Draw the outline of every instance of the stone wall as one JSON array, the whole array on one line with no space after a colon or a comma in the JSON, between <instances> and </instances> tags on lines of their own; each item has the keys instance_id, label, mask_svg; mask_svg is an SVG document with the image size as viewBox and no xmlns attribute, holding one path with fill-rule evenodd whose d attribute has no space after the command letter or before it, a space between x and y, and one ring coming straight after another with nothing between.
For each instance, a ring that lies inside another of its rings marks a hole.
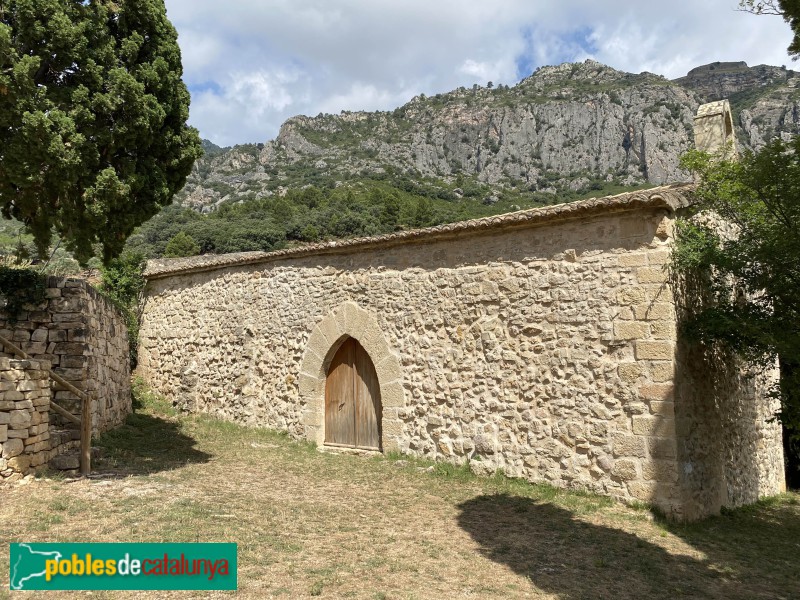
<instances>
[{"instance_id":1,"label":"stone wall","mask_svg":"<svg viewBox=\"0 0 800 600\"><path fill-rule=\"evenodd\" d=\"M0 335L9 339L34 359L48 361L53 371L92 397L93 434L97 434L121 424L131 409L129 353L127 330L124 319L117 310L84 280L58 277L47 277L46 300L40 305L20 314L16 323L11 325L0 310ZM80 418L80 400L70 392L60 390L54 391L55 401ZM55 426L75 427L53 413L51 420ZM13 357L12 353L6 352L0 344L0 356Z\"/></svg>"},{"instance_id":2,"label":"stone wall","mask_svg":"<svg viewBox=\"0 0 800 600\"><path fill-rule=\"evenodd\" d=\"M675 415L678 444L678 457L684 509L690 519L718 511L722 507L734 507L752 503L763 497L785 490L783 455L775 450L782 445L781 428L768 420L779 410L779 402L767 397L768 385L778 377L777 368L765 373L744 366L738 358L718 348L706 348L682 342L678 347ZM762 402L754 402L753 398L761 398Z\"/></svg>"},{"instance_id":3,"label":"stone wall","mask_svg":"<svg viewBox=\"0 0 800 600\"><path fill-rule=\"evenodd\" d=\"M683 496L682 502L687 518L691 519L710 513L718 512L721 507L735 507L750 503L785 489L783 454L776 449L782 444L780 427L770 421L780 408L779 400L769 398L769 388L780 378L777 366L766 369L748 366L736 355L718 344L690 343L682 338L677 345L674 408L677 443L675 450L680 468L677 475ZM672 285L679 321L690 320L700 311L709 307L712 297L701 276L683 276ZM715 229L723 239L733 239L738 234L735 225L725 221L716 213L707 211L692 216L693 221ZM713 117L722 129L721 117L730 118L727 101L708 106L719 106L720 112Z\"/></svg>"},{"instance_id":4,"label":"stone wall","mask_svg":"<svg viewBox=\"0 0 800 600\"><path fill-rule=\"evenodd\" d=\"M659 190L598 201L588 201L408 235L274 253L192 259L151 264L141 331L139 372L158 391L185 408L252 425L284 429L297 438L324 443L324 387L328 366L339 345L349 336L359 341L375 364L382 400L382 448L453 462L469 461L474 470L488 473L501 468L506 474L564 487L587 489L628 501L650 501L675 518L698 516L686 510L680 435L676 427L675 404L677 328L676 313L665 265L669 258L675 205L662 200L669 193ZM771 469L780 460L771 425L763 424L765 452ZM732 382L732 395L756 404L763 400ZM772 480L758 494L778 493L780 486ZM712 513L716 506L705 502L699 512Z\"/></svg>"},{"instance_id":5,"label":"stone wall","mask_svg":"<svg viewBox=\"0 0 800 600\"><path fill-rule=\"evenodd\" d=\"M727 159L735 159L737 152L735 132L729 100L721 100L709 103L700 106L694 121L694 135L696 148L702 151L712 153L723 151Z\"/></svg>"},{"instance_id":6,"label":"stone wall","mask_svg":"<svg viewBox=\"0 0 800 600\"><path fill-rule=\"evenodd\" d=\"M11 360L7 358L0 358L0 449L0 480L15 480L28 473L30 469L45 464L49 459L50 449L49 422L50 384L48 371L49 366L46 362Z\"/></svg>"},{"instance_id":7,"label":"stone wall","mask_svg":"<svg viewBox=\"0 0 800 600\"><path fill-rule=\"evenodd\" d=\"M57 457L61 460L66 452L79 448L79 441L72 431L52 428L49 411L52 394L50 384L49 363L45 361L0 358L0 481L12 482L21 478L35 469L48 463Z\"/></svg>"},{"instance_id":8,"label":"stone wall","mask_svg":"<svg viewBox=\"0 0 800 600\"><path fill-rule=\"evenodd\" d=\"M79 436L74 435L77 431L59 429L51 425L50 404L52 393L50 386L50 365L47 361L0 358L0 481L11 482L18 480L42 465L73 457L64 456L67 452L80 448Z\"/></svg>"}]
</instances>

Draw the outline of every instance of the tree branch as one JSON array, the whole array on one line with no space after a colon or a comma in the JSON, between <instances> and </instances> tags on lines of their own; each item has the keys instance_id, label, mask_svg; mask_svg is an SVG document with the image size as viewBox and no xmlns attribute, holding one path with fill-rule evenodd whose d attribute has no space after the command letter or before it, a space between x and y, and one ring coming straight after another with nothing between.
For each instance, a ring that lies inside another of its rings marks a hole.
<instances>
[{"instance_id":1,"label":"tree branch","mask_svg":"<svg viewBox=\"0 0 800 600\"><path fill-rule=\"evenodd\" d=\"M44 78L50 68L50 61L42 59L42 63L34 76L34 82L38 85L43 85L46 83Z\"/></svg>"},{"instance_id":2,"label":"tree branch","mask_svg":"<svg viewBox=\"0 0 800 600\"><path fill-rule=\"evenodd\" d=\"M784 12L779 5L778 0L740 0L738 10L740 11L758 15L764 15L785 16Z\"/></svg>"}]
</instances>

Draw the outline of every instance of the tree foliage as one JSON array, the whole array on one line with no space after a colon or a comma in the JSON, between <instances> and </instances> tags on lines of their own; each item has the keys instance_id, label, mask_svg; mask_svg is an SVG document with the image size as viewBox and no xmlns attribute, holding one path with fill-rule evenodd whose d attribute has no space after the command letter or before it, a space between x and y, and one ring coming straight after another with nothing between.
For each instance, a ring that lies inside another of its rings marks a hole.
<instances>
[{"instance_id":1,"label":"tree foliage","mask_svg":"<svg viewBox=\"0 0 800 600\"><path fill-rule=\"evenodd\" d=\"M212 212L204 215L174 203L137 229L127 242L127 249L141 252L149 258L165 256L167 243L181 231L197 241L201 254L280 249L293 244L382 234L494 215L574 199L619 193L625 189L613 183L605 183L580 192L558 195L521 189L496 188L464 178L450 183L430 178L412 178L406 175L384 173L355 176L337 186L334 181L322 181L289 188L283 197L277 194L258 198L254 192L230 192L231 199L221 204ZM497 203L485 204L481 200L490 194L498 196Z\"/></svg>"},{"instance_id":2,"label":"tree foliage","mask_svg":"<svg viewBox=\"0 0 800 600\"><path fill-rule=\"evenodd\" d=\"M184 184L194 161L201 153L198 132L187 126L189 94L181 79L182 69L176 31L167 19L163 0L8 0L0 4L0 211L4 217L19 219L33 235L40 255L45 254L54 230L82 263L94 255L94 245L100 244L105 262L118 254L134 228L158 212Z\"/></svg>"},{"instance_id":3,"label":"tree foliage","mask_svg":"<svg viewBox=\"0 0 800 600\"><path fill-rule=\"evenodd\" d=\"M487 206L475 201L458 202L420 195L426 191L412 187L407 191L387 182L362 180L358 185L324 188L314 186L288 190L285 196L245 200L240 203L224 203L212 213L205 215L174 205L167 208L136 231L129 241L128 248L142 252L149 257L168 256L167 244L182 231L199 245L199 253L219 253L257 250L268 251L282 248L294 243L316 242L328 239L367 236L461 220L511 210L514 202L530 206L516 196L504 197L497 205Z\"/></svg>"},{"instance_id":4,"label":"tree foliage","mask_svg":"<svg viewBox=\"0 0 800 600\"><path fill-rule=\"evenodd\" d=\"M194 239L189 235L182 231L168 241L165 249L164 256L169 258L174 257L188 257L200 254L200 247Z\"/></svg>"},{"instance_id":5,"label":"tree foliage","mask_svg":"<svg viewBox=\"0 0 800 600\"><path fill-rule=\"evenodd\" d=\"M111 259L101 270L101 284L99 288L100 293L116 306L120 311L125 319L128 331L129 339L131 367L135 367L137 363L139 320L141 307L140 298L146 284L143 274L146 263L145 257L141 253L131 252L124 252L118 257Z\"/></svg>"},{"instance_id":6,"label":"tree foliage","mask_svg":"<svg viewBox=\"0 0 800 600\"><path fill-rule=\"evenodd\" d=\"M777 139L755 154L749 151L736 163L693 150L683 157L683 167L699 174L701 179L697 194L700 201L698 209L715 213L734 228L729 234L696 218L680 223L674 262L679 272L703 273L711 299L710 303L696 311L687 324L687 331L696 338L708 342L722 342L749 360L768 366L780 359L782 369L781 384L772 391L782 400L780 418L788 428L800 433L800 137L788 143Z\"/></svg>"},{"instance_id":7,"label":"tree foliage","mask_svg":"<svg viewBox=\"0 0 800 600\"><path fill-rule=\"evenodd\" d=\"M43 275L31 269L14 265L10 266L0 263L0 310L7 317L8 321L12 325L16 323L20 314L24 311L26 306L35 306L41 303L45 298L45 279Z\"/></svg>"}]
</instances>

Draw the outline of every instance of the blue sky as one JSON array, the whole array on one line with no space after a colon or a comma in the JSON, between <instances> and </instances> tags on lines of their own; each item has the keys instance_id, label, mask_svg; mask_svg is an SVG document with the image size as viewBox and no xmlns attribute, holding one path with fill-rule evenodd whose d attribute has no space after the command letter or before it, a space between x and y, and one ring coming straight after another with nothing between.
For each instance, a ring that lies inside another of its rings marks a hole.
<instances>
[{"instance_id":1,"label":"blue sky","mask_svg":"<svg viewBox=\"0 0 800 600\"><path fill-rule=\"evenodd\" d=\"M419 93L432 94L489 82L513 85L540 66L593 59L628 72L650 71L675 79L694 67L718 60L793 66L785 51L790 39L789 27L778 17L756 16L737 11L737 0L679 0L655 4L617 0L561 0L557 3L529 0L301 0L166 0L168 15L178 31L184 66L184 78L192 94L191 122L203 136L221 145L272 140L287 117L299 114L337 113L342 110L389 110L401 105Z\"/></svg>"},{"instance_id":2,"label":"blue sky","mask_svg":"<svg viewBox=\"0 0 800 600\"><path fill-rule=\"evenodd\" d=\"M593 57L597 55L599 49L594 38L595 30L591 27L587 26L564 32L556 33L558 51L554 55L551 64L576 61L576 57ZM543 66L537 59L538 31L532 26L522 26L520 30L520 34L525 44L523 51L514 58L516 67L515 78L518 81L528 76L539 67Z\"/></svg>"}]
</instances>

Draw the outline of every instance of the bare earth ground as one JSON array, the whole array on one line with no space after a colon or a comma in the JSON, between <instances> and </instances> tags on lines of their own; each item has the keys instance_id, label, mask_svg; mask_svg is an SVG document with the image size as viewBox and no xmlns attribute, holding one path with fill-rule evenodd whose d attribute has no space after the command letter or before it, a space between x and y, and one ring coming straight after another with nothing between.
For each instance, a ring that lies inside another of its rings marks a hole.
<instances>
[{"instance_id":1,"label":"bare earth ground","mask_svg":"<svg viewBox=\"0 0 800 600\"><path fill-rule=\"evenodd\" d=\"M60 477L38 478L26 485L0 486L0 597L75 597L78 593L8 592L8 542L159 542L238 542L239 592L85 592L96 598L136 597L351 598L492 598L637 599L642 598L787 599L800 597L800 495L789 494L689 526L671 525L653 517L647 510L624 507L595 496L565 492L499 477L475 478L466 469L387 457L366 457L326 454L270 431L249 429L204 417L177 417L159 400L144 393L144 404L125 426L101 438L106 458L94 465L103 478L72 481Z\"/></svg>"}]
</instances>

